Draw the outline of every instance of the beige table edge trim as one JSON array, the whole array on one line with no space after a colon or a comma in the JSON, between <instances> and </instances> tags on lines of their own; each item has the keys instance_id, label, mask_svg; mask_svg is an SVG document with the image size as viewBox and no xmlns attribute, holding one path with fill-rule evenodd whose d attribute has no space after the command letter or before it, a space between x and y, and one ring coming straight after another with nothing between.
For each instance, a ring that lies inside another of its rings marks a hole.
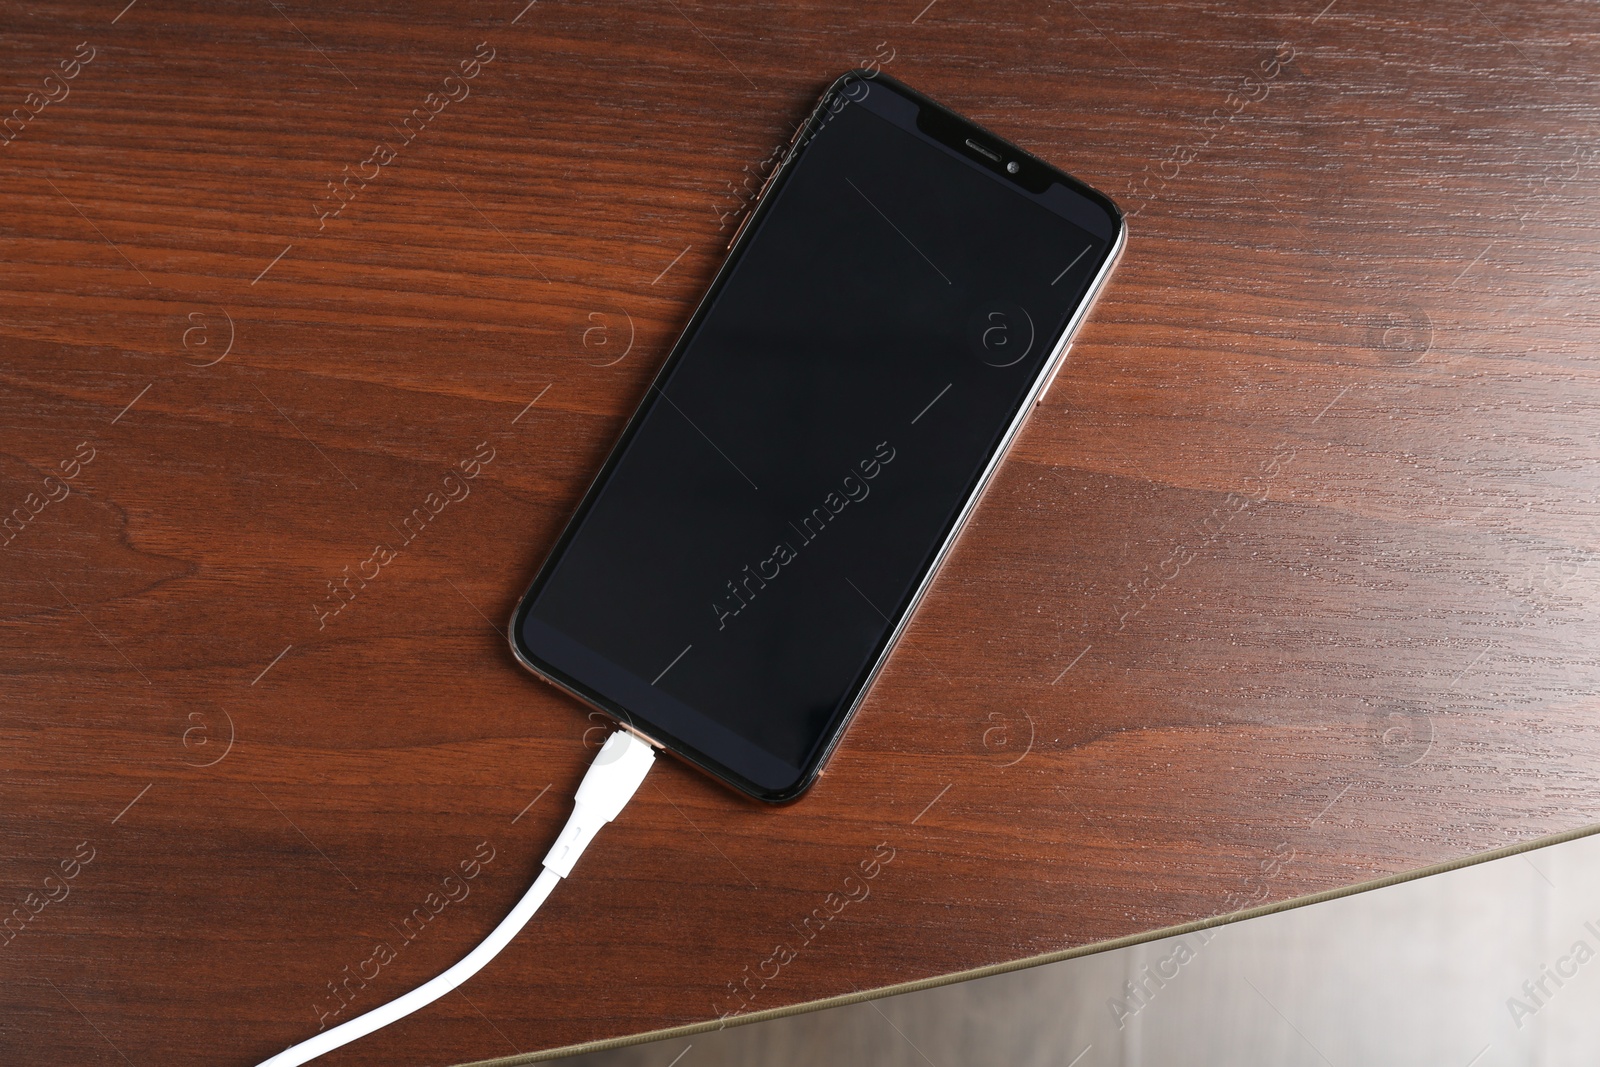
<instances>
[{"instance_id":1,"label":"beige table edge trim","mask_svg":"<svg viewBox=\"0 0 1600 1067\"><path fill-rule=\"evenodd\" d=\"M701 1033L902 994L1033 967L1212 928L1387 887L1599 834L1600 824L1595 824L1396 874L1179 925L935 977L778 1007L741 1015L541 1051L463 1063L455 1067L511 1067Z\"/></svg>"}]
</instances>

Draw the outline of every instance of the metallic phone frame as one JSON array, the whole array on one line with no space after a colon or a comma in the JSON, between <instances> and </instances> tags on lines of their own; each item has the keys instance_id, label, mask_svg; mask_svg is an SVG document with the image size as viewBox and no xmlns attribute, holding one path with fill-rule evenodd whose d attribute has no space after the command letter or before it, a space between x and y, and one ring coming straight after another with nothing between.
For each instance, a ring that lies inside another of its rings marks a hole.
<instances>
[{"instance_id":1,"label":"metallic phone frame","mask_svg":"<svg viewBox=\"0 0 1600 1067\"><path fill-rule=\"evenodd\" d=\"M782 160L765 181L729 243L727 255L706 288L601 467L591 479L512 612L506 634L514 659L533 675L602 714L655 747L668 752L695 769L743 795L771 804L787 804L802 797L822 774L966 526L1021 429L1058 374L1075 333L1101 293L1127 242L1127 218L1110 198L960 116L899 81L877 72L854 70L836 79L822 94L786 149ZM697 326L727 274L740 259L746 237L756 233L755 223L803 146L824 128L831 115L823 112L850 81L884 81L922 107L933 107L959 120L962 125L979 130L1018 155L1089 190L1107 206L1117 229L1111 248L1089 286L988 461L850 703L810 767L794 785L777 796L699 759L696 752L662 741L634 723L626 707L607 707L530 660L519 647L517 632L538 580L557 551L565 546L585 503L611 470L621 451L617 445L630 437L644 413L654 405L650 393L663 393L659 386L692 327Z\"/></svg>"}]
</instances>

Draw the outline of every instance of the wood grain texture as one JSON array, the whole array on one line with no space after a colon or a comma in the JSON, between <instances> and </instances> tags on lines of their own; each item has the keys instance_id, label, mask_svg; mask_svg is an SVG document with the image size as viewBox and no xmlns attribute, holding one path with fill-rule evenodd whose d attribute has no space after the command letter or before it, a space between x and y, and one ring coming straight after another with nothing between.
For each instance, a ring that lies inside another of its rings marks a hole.
<instances>
[{"instance_id":1,"label":"wood grain texture","mask_svg":"<svg viewBox=\"0 0 1600 1067\"><path fill-rule=\"evenodd\" d=\"M762 808L666 765L516 944L463 992L326 1060L330 1065L461 1062L637 1033L1100 942L1600 822L1600 436L1597 312L1600 28L1586 4L1178 3L647 4L642 5L142 3L12 5L1 14L7 144L0 148L0 507L0 905L0 1061L243 1065L411 988L470 949L521 893L562 820L586 759L584 711L515 667L502 624L717 266L750 180L833 75L875 57L895 75L1108 192L1134 214L1124 262L818 788L793 807ZM800 928L881 843L894 857L819 933ZM333 590L382 543L403 546L372 580ZM408 143L396 126L442 92L456 93ZM494 57L446 87L483 42ZM471 480L445 475L492 451ZM771 978L777 944L797 951Z\"/></svg>"}]
</instances>

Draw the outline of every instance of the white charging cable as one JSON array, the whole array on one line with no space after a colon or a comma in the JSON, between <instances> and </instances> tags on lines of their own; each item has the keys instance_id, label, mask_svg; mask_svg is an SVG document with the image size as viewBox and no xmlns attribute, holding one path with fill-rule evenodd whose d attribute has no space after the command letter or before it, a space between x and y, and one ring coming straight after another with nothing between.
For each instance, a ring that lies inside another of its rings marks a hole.
<instances>
[{"instance_id":1,"label":"white charging cable","mask_svg":"<svg viewBox=\"0 0 1600 1067\"><path fill-rule=\"evenodd\" d=\"M624 729L610 735L576 791L574 812L543 862L543 871L515 907L475 950L444 972L409 993L294 1046L264 1061L259 1067L296 1067L398 1020L444 996L480 971L520 932L560 880L569 875L576 860L601 829L621 812L643 781L654 762L654 751L648 743Z\"/></svg>"}]
</instances>

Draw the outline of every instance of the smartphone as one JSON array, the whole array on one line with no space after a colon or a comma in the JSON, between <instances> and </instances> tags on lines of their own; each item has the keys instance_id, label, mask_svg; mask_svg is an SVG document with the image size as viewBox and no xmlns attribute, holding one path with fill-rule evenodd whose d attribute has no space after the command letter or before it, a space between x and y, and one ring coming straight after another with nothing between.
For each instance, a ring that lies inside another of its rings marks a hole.
<instances>
[{"instance_id":1,"label":"smartphone","mask_svg":"<svg viewBox=\"0 0 1600 1067\"><path fill-rule=\"evenodd\" d=\"M808 790L841 737L1025 417L1041 396L1126 240L1122 215L1110 199L880 72L857 71L835 80L789 145L730 244L729 255L513 615L509 637L516 658L537 675L728 785L760 801L789 802Z\"/></svg>"}]
</instances>

